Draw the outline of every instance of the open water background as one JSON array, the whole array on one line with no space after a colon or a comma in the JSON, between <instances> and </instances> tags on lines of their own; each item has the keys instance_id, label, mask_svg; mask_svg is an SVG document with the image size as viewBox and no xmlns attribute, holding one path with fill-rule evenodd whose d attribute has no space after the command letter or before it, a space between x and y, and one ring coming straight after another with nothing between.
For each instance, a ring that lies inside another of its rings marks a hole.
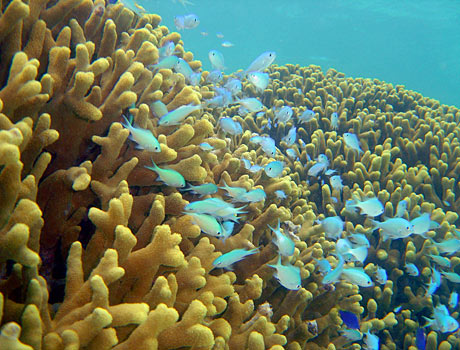
<instances>
[{"instance_id":1,"label":"open water background","mask_svg":"<svg viewBox=\"0 0 460 350\"><path fill-rule=\"evenodd\" d=\"M194 13L199 16L201 23L196 29L181 32L185 45L185 49L194 53L196 58L202 61L204 69L211 69L207 56L210 49L218 49L224 54L227 74L246 67L262 52L272 50L277 52L276 64L290 63L305 66L312 64L320 65L324 71L332 67L352 77L375 78L395 84L401 84L426 96L440 100L444 104L460 106L460 1L452 0L294 0L191 0L194 4L185 7L176 0L141 0L137 2L149 11L161 15L166 26L175 31L173 16ZM220 45L223 40L231 41L235 46L226 49ZM224 35L224 39L216 38L218 31ZM202 36L203 30L209 36Z\"/></svg>"}]
</instances>

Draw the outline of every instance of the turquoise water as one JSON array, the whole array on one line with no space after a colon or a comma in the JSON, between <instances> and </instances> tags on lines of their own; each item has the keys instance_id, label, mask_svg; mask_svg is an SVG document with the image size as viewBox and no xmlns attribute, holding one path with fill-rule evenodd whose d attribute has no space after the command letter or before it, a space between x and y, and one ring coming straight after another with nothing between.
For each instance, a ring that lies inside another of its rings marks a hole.
<instances>
[{"instance_id":1,"label":"turquoise water","mask_svg":"<svg viewBox=\"0 0 460 350\"><path fill-rule=\"evenodd\" d=\"M137 2L151 12L157 13L163 17L163 23L175 31L173 19L175 15L194 13L201 19L198 28L181 32L185 45L185 49L193 52L196 58L202 61L205 69L211 69L207 56L210 49L218 49L224 54L227 74L246 66L263 51L274 50L277 54L276 64L321 65L324 71L332 67L349 76L375 78L396 84L401 84L426 96L440 100L444 104L460 105L460 1L393 0L387 1L349 1L327 0L269 1L190 0L195 4L184 7L179 1L166 0L141 1ZM220 45L224 39L236 45L227 49ZM216 38L218 31L224 35L223 39ZM200 32L208 32L206 37Z\"/></svg>"}]
</instances>

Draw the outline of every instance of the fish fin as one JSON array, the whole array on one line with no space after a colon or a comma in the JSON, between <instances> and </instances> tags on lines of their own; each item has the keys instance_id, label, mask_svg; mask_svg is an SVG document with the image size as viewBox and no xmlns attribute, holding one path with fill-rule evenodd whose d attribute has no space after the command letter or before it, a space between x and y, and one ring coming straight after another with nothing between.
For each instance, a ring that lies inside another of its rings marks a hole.
<instances>
[{"instance_id":1,"label":"fish fin","mask_svg":"<svg viewBox=\"0 0 460 350\"><path fill-rule=\"evenodd\" d=\"M428 327L432 325L434 321L434 320L431 319L424 316L421 316L428 322L423 326L421 327L423 328Z\"/></svg>"}]
</instances>

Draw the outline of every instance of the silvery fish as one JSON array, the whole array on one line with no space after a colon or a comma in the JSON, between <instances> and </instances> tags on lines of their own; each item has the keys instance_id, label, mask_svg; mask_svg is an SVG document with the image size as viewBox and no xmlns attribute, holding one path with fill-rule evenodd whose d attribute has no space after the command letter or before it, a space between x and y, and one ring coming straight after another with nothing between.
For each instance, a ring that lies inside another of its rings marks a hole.
<instances>
[{"instance_id":1,"label":"silvery fish","mask_svg":"<svg viewBox=\"0 0 460 350\"><path fill-rule=\"evenodd\" d=\"M206 82L214 84L220 83L223 79L223 76L221 71L217 70L213 70L208 74L206 78Z\"/></svg>"},{"instance_id":2,"label":"silvery fish","mask_svg":"<svg viewBox=\"0 0 460 350\"><path fill-rule=\"evenodd\" d=\"M175 71L176 72L181 74L187 79L185 80L189 80L193 73L194 73L192 69L186 60L179 58L177 62L174 66L173 68Z\"/></svg>"},{"instance_id":3,"label":"silvery fish","mask_svg":"<svg viewBox=\"0 0 460 350\"><path fill-rule=\"evenodd\" d=\"M333 190L338 190L336 191L342 192L343 187L344 187L342 183L342 179L341 179L340 175L335 175L331 177L330 177L329 181L331 186Z\"/></svg>"},{"instance_id":4,"label":"silvery fish","mask_svg":"<svg viewBox=\"0 0 460 350\"><path fill-rule=\"evenodd\" d=\"M289 106L283 106L283 107L276 111L275 114L275 118L274 116L275 121L285 123L290 120L293 114L293 111L291 107Z\"/></svg>"},{"instance_id":5,"label":"silvery fish","mask_svg":"<svg viewBox=\"0 0 460 350\"><path fill-rule=\"evenodd\" d=\"M366 199L362 201L358 200L350 200L346 202L346 207L351 209L358 208L360 209L360 214L363 214L371 217L375 217L381 215L384 211L384 207L383 205L377 197L373 197L373 198Z\"/></svg>"},{"instance_id":6,"label":"silvery fish","mask_svg":"<svg viewBox=\"0 0 460 350\"><path fill-rule=\"evenodd\" d=\"M413 233L413 225L408 221L402 218L391 218L382 222L378 222L373 220L370 221L374 224L374 230L381 229L381 236L384 241L391 239L396 239L405 238L409 236Z\"/></svg>"},{"instance_id":7,"label":"silvery fish","mask_svg":"<svg viewBox=\"0 0 460 350\"><path fill-rule=\"evenodd\" d=\"M401 200L397 205L395 216L396 217L403 217L404 213L406 212L408 203L407 202L406 200Z\"/></svg>"},{"instance_id":8,"label":"silvery fish","mask_svg":"<svg viewBox=\"0 0 460 350\"><path fill-rule=\"evenodd\" d=\"M278 177L282 174L284 167L284 162L278 161L273 161L269 163L263 168L266 174L266 175L272 178L274 178Z\"/></svg>"},{"instance_id":9,"label":"silvery fish","mask_svg":"<svg viewBox=\"0 0 460 350\"><path fill-rule=\"evenodd\" d=\"M343 257L339 254L337 255L338 259L338 262L335 268L332 270L326 273L326 274L323 278L322 283L325 284L332 284L338 282L344 268L344 262L345 264Z\"/></svg>"},{"instance_id":10,"label":"silvery fish","mask_svg":"<svg viewBox=\"0 0 460 350\"><path fill-rule=\"evenodd\" d=\"M223 233L223 229L220 223L216 219L216 218L210 215L206 214L202 214L185 212L185 214L192 217L192 222L200 227L201 231L212 236L216 237L220 237Z\"/></svg>"},{"instance_id":11,"label":"silvery fish","mask_svg":"<svg viewBox=\"0 0 460 350\"><path fill-rule=\"evenodd\" d=\"M439 303L435 308L432 315L433 319L428 318L424 316L422 317L428 322L423 327L430 327L434 330L443 333L450 333L456 331L459 327L457 320L450 315L446 306Z\"/></svg>"},{"instance_id":12,"label":"silvery fish","mask_svg":"<svg viewBox=\"0 0 460 350\"><path fill-rule=\"evenodd\" d=\"M315 117L315 113L311 110L307 108L298 118L298 121L304 123L308 122L314 119Z\"/></svg>"},{"instance_id":13,"label":"silvery fish","mask_svg":"<svg viewBox=\"0 0 460 350\"><path fill-rule=\"evenodd\" d=\"M177 29L177 30L192 29L196 28L199 25L200 21L198 17L194 14L188 14L186 15L180 16L176 16L174 19L174 23Z\"/></svg>"},{"instance_id":14,"label":"silvery fish","mask_svg":"<svg viewBox=\"0 0 460 350\"><path fill-rule=\"evenodd\" d=\"M210 50L208 54L209 59L214 70L224 71L225 70L224 57L222 53L217 50Z\"/></svg>"},{"instance_id":15,"label":"silvery fish","mask_svg":"<svg viewBox=\"0 0 460 350\"><path fill-rule=\"evenodd\" d=\"M235 249L216 258L212 263L214 267L219 268L231 269L231 266L235 263L242 260L246 257L255 254L259 251L259 248L255 248L250 250L244 249Z\"/></svg>"},{"instance_id":16,"label":"silvery fish","mask_svg":"<svg viewBox=\"0 0 460 350\"><path fill-rule=\"evenodd\" d=\"M269 76L267 73L259 72L250 72L248 75L248 80L255 86L257 91L259 92L263 92L267 87L269 83Z\"/></svg>"},{"instance_id":17,"label":"silvery fish","mask_svg":"<svg viewBox=\"0 0 460 350\"><path fill-rule=\"evenodd\" d=\"M344 133L343 136L344 141L346 146L358 152L358 154L363 153L362 149L360 147L360 143L358 138L355 134L351 133Z\"/></svg>"},{"instance_id":18,"label":"silvery fish","mask_svg":"<svg viewBox=\"0 0 460 350\"><path fill-rule=\"evenodd\" d=\"M208 183L204 184L195 186L193 185L188 185L190 186L182 191L190 191L199 195L202 196L213 194L217 192L218 188L215 184L211 183Z\"/></svg>"},{"instance_id":19,"label":"silvery fish","mask_svg":"<svg viewBox=\"0 0 460 350\"><path fill-rule=\"evenodd\" d=\"M337 113L335 112L334 111L331 115L330 120L332 129L335 130L337 130L339 126L339 118Z\"/></svg>"},{"instance_id":20,"label":"silvery fish","mask_svg":"<svg viewBox=\"0 0 460 350\"><path fill-rule=\"evenodd\" d=\"M147 166L144 167L155 172L158 174L158 180L160 180L167 185L173 187L178 187L182 188L185 187L185 180L183 176L178 172L172 169L163 169L158 167L152 160L153 167Z\"/></svg>"},{"instance_id":21,"label":"silvery fish","mask_svg":"<svg viewBox=\"0 0 460 350\"><path fill-rule=\"evenodd\" d=\"M161 152L161 148L160 144L157 139L152 133L149 129L145 129L133 126L130 121L123 115L124 120L125 118L125 123L121 123L125 128L129 130L130 134L130 139L137 143L136 148L140 149L144 149L151 152Z\"/></svg>"},{"instance_id":22,"label":"silvery fish","mask_svg":"<svg viewBox=\"0 0 460 350\"><path fill-rule=\"evenodd\" d=\"M296 130L297 130L295 126L294 126L290 128L287 135L282 138L282 141L287 142L285 143L289 146L291 146L295 143L297 136Z\"/></svg>"},{"instance_id":23,"label":"silvery fish","mask_svg":"<svg viewBox=\"0 0 460 350\"><path fill-rule=\"evenodd\" d=\"M272 64L276 57L276 53L272 51L268 51L263 53L254 60L249 66L246 70L246 74L250 72L259 71L263 71L267 68Z\"/></svg>"},{"instance_id":24,"label":"silvery fish","mask_svg":"<svg viewBox=\"0 0 460 350\"><path fill-rule=\"evenodd\" d=\"M239 198L237 198L239 202L258 202L264 200L266 197L265 191L262 189L258 188L258 189L251 190L244 194Z\"/></svg>"},{"instance_id":25,"label":"silvery fish","mask_svg":"<svg viewBox=\"0 0 460 350\"><path fill-rule=\"evenodd\" d=\"M339 238L342 232L343 232L344 224L343 220L338 216L333 216L335 217L328 217L322 220L317 220L316 222L322 225L323 228L325 232L326 237L331 239L335 239Z\"/></svg>"},{"instance_id":26,"label":"silvery fish","mask_svg":"<svg viewBox=\"0 0 460 350\"><path fill-rule=\"evenodd\" d=\"M151 67L155 70L158 69L172 69L178 64L179 60L180 59L176 56L168 56L164 58L159 62Z\"/></svg>"},{"instance_id":27,"label":"silvery fish","mask_svg":"<svg viewBox=\"0 0 460 350\"><path fill-rule=\"evenodd\" d=\"M167 126L178 125L187 117L192 113L201 109L203 107L200 105L194 105L188 104L190 105L184 105L179 107L174 110L169 112L165 115L160 118L158 125L163 126Z\"/></svg>"},{"instance_id":28,"label":"silvery fish","mask_svg":"<svg viewBox=\"0 0 460 350\"><path fill-rule=\"evenodd\" d=\"M219 120L219 124L222 130L227 133L231 135L238 135L242 133L243 131L240 123L228 117L224 117Z\"/></svg>"},{"instance_id":29,"label":"silvery fish","mask_svg":"<svg viewBox=\"0 0 460 350\"><path fill-rule=\"evenodd\" d=\"M279 253L283 256L290 256L294 254L295 247L295 243L288 237L282 233L281 232L280 225L280 221L278 218L278 224L276 229L269 225L267 226L274 232L275 236L273 242L278 248Z\"/></svg>"},{"instance_id":30,"label":"silvery fish","mask_svg":"<svg viewBox=\"0 0 460 350\"><path fill-rule=\"evenodd\" d=\"M258 112L262 111L264 107L262 103L256 98L243 98L245 99L240 99L236 101L236 102L240 104L244 107L250 112Z\"/></svg>"},{"instance_id":31,"label":"silvery fish","mask_svg":"<svg viewBox=\"0 0 460 350\"><path fill-rule=\"evenodd\" d=\"M279 255L276 265L266 264L270 267L276 269L275 277L284 288L291 290L297 290L301 288L301 283L300 268L296 266L290 265L292 264L286 265L282 265L281 260L281 255Z\"/></svg>"}]
</instances>

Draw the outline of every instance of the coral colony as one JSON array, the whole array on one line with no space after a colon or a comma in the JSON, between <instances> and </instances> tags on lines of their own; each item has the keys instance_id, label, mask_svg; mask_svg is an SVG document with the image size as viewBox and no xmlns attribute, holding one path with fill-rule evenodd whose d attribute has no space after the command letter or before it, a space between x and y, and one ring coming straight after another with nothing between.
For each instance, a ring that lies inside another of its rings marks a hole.
<instances>
[{"instance_id":1,"label":"coral colony","mask_svg":"<svg viewBox=\"0 0 460 350\"><path fill-rule=\"evenodd\" d=\"M348 78L332 69L324 73L318 66L276 65L273 50L248 59L248 66L232 74L223 73L224 57L215 49L210 56L214 70L204 72L192 53L185 50L180 34L160 24L161 18L118 3L91 0L47 2L14 0L3 2L0 20L0 269L0 350L129 349L291 349L459 349L457 292L460 279L459 185L460 171L460 111L414 92L376 80ZM200 22L195 15L176 19L180 30L193 30Z\"/></svg>"}]
</instances>

